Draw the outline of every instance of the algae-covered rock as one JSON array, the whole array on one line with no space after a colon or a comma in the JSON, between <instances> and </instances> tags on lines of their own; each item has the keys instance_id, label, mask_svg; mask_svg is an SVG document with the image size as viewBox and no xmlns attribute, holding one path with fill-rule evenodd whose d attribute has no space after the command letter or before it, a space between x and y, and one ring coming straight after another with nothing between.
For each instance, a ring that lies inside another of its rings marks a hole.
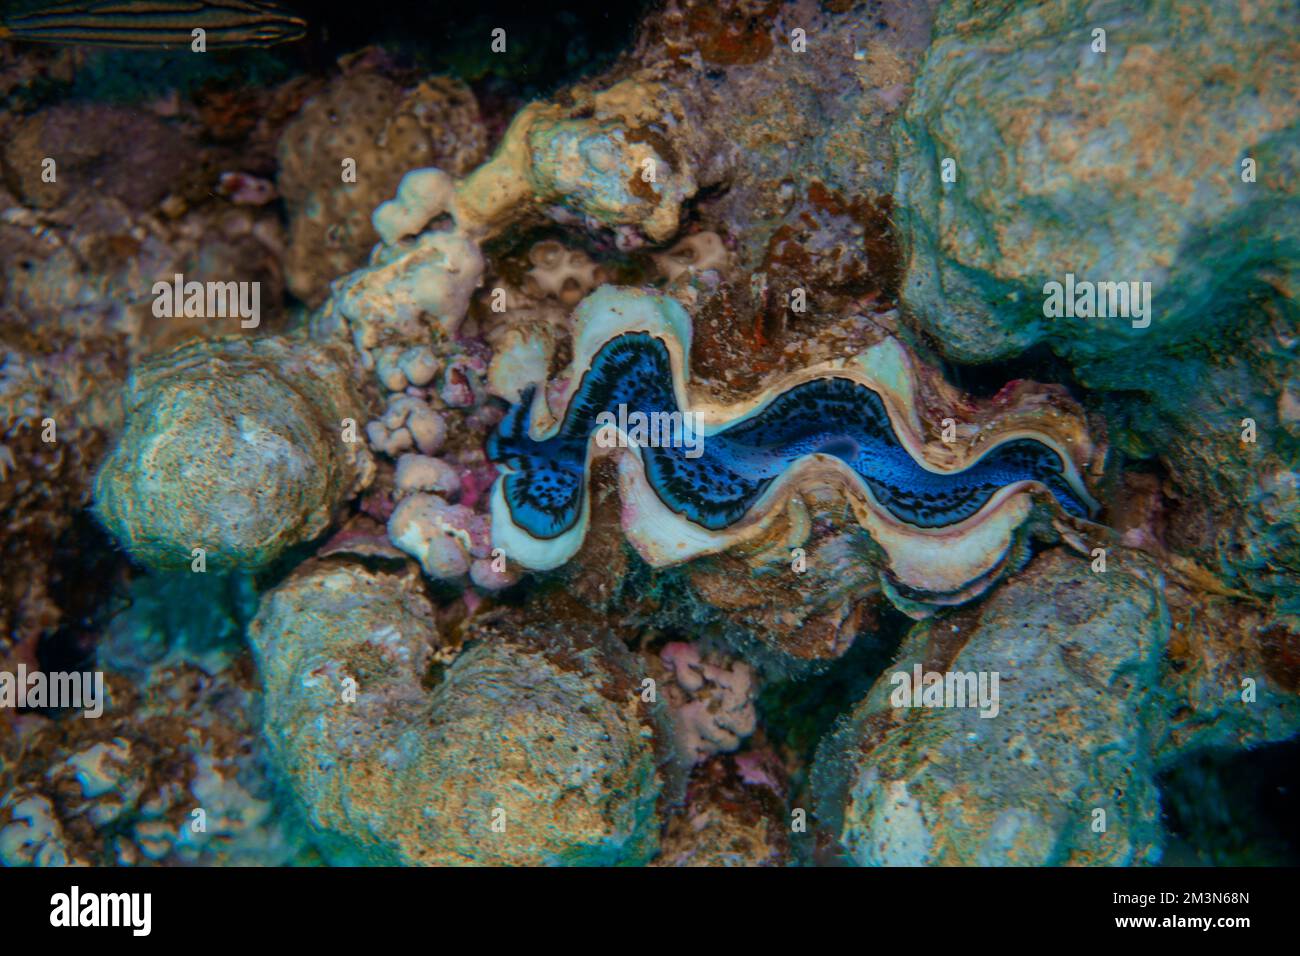
<instances>
[{"instance_id":1,"label":"algae-covered rock","mask_svg":"<svg viewBox=\"0 0 1300 956\"><path fill-rule=\"evenodd\" d=\"M1300 437L1297 281L1300 277L1300 103L1293 94L1300 72L1294 51L1300 32L1292 4L1277 1L1243 6L1163 0L1148 4L949 3L944 7L905 116L895 125L897 214L908 248L903 300L927 335L954 360L983 361L1012 357L1043 343L1068 360L1079 384L1103 394L1112 444L1131 459L1157 459L1169 475L1174 512L1168 544L1237 586L1300 608ZM1084 282L1097 284L1095 301L1079 291ZM1053 307L1054 282L1066 296L1075 295Z\"/></svg>"},{"instance_id":2,"label":"algae-covered rock","mask_svg":"<svg viewBox=\"0 0 1300 956\"><path fill-rule=\"evenodd\" d=\"M1139 401L1108 400L1116 447L1134 457L1155 457L1169 474L1165 544L1218 574L1228 586L1249 591L1293 613L1300 610L1300 424L1291 408L1300 357L1293 349L1300 318L1283 326L1271 324L1268 316L1241 316L1242 326L1232 333L1229 348L1169 360L1146 385L1154 391Z\"/></svg>"},{"instance_id":3,"label":"algae-covered rock","mask_svg":"<svg viewBox=\"0 0 1300 956\"><path fill-rule=\"evenodd\" d=\"M1158 859L1162 830L1148 735L1159 718L1156 686L1168 622L1158 585L1141 566L1095 574L1087 561L1054 550L1043 555L1023 574L967 613L917 625L906 638L897 659L851 716L820 746L814 772L818 822L851 860L862 865L982 865L1137 864ZM949 696L945 706L913 706L912 685L917 672L936 674L955 689L955 675L974 675L970 697Z\"/></svg>"},{"instance_id":4,"label":"algae-covered rock","mask_svg":"<svg viewBox=\"0 0 1300 956\"><path fill-rule=\"evenodd\" d=\"M95 477L95 507L100 519L135 559L149 566L168 569L192 566L202 548L203 568L252 570L268 564L292 547L312 539L328 528L341 504L370 482L374 467L363 438L350 435L365 418L362 401L350 379L349 357L343 350L287 339L265 338L253 341L230 339L194 343L140 365L128 386L126 427Z\"/></svg>"},{"instance_id":5,"label":"algae-covered rock","mask_svg":"<svg viewBox=\"0 0 1300 956\"><path fill-rule=\"evenodd\" d=\"M457 654L442 645L418 574L375 571L341 563L308 563L266 597L250 631L265 689L265 730L274 761L314 828L314 837L329 860L344 864L543 864L606 865L648 863L658 846L659 742L666 739L658 713L641 701L628 652L609 635L577 628L482 632Z\"/></svg>"},{"instance_id":6,"label":"algae-covered rock","mask_svg":"<svg viewBox=\"0 0 1300 956\"><path fill-rule=\"evenodd\" d=\"M954 358L971 361L1008 357L1046 340L1077 364L1088 364L1211 333L1234 320L1234 310L1273 291L1279 270L1294 275L1300 221L1295 172L1300 151L1295 8L1284 0L1242 6L1166 0L1152 3L1041 4L1000 1L946 3L904 117L894 128L898 159L895 200L909 249L904 300ZM1044 284L1065 281L1069 272L1081 281L1150 282L1152 308L1147 318L1045 317ZM1252 177L1241 165L1254 159Z\"/></svg>"},{"instance_id":7,"label":"algae-covered rock","mask_svg":"<svg viewBox=\"0 0 1300 956\"><path fill-rule=\"evenodd\" d=\"M1275 616L1257 602L1202 592L1173 582L1166 590L1171 620L1169 643L1165 653L1161 687L1166 718L1154 741L1157 760L1162 768L1192 754L1219 749L1249 748L1290 738L1300 731L1300 620L1290 616Z\"/></svg>"}]
</instances>

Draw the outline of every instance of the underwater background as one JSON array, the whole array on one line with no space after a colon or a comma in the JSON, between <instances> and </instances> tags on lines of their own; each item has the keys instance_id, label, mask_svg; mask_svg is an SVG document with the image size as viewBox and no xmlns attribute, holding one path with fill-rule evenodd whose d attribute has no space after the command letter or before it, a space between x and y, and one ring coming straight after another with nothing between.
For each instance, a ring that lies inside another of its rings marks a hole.
<instances>
[{"instance_id":1,"label":"underwater background","mask_svg":"<svg viewBox=\"0 0 1300 956\"><path fill-rule=\"evenodd\" d=\"M4 2L0 11L0 862L7 866L290 865L694 866L1297 865L1300 857L1300 19L1291 3L745 0L538 4L160 2L153 4Z\"/></svg>"}]
</instances>

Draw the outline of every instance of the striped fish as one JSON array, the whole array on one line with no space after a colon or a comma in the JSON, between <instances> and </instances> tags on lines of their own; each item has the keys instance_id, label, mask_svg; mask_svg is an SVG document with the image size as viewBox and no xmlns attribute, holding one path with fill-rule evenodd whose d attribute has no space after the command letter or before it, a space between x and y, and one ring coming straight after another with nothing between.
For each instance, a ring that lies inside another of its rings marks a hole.
<instances>
[{"instance_id":1,"label":"striped fish","mask_svg":"<svg viewBox=\"0 0 1300 956\"><path fill-rule=\"evenodd\" d=\"M260 0L82 0L62 3L26 14L16 15L0 22L0 39L131 48L189 48L196 28L204 29L207 48L263 47L300 39L306 32L306 22L271 3Z\"/></svg>"}]
</instances>

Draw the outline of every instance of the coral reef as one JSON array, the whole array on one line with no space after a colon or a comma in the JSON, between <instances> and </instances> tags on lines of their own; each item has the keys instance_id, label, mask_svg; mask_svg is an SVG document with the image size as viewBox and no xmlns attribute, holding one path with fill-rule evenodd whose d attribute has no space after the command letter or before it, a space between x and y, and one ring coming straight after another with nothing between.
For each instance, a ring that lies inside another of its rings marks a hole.
<instances>
[{"instance_id":1,"label":"coral reef","mask_svg":"<svg viewBox=\"0 0 1300 956\"><path fill-rule=\"evenodd\" d=\"M642 866L1279 864L1300 859L1285 807L1300 724L1300 312L1296 306L1297 23L1285 3L672 0L642 8L615 50L590 51L576 11L486 54L473 15L438 36L401 37L383 21L340 37L329 11L302 49L167 60L148 81L117 55L0 41L0 798L0 863L7 865L543 865ZM11 673L102 674L104 714L10 701ZM530 73L563 34L564 64Z\"/></svg>"},{"instance_id":2,"label":"coral reef","mask_svg":"<svg viewBox=\"0 0 1300 956\"><path fill-rule=\"evenodd\" d=\"M52 566L60 539L70 530L75 515L90 502L92 469L121 417L120 399L113 390L98 385L118 381L125 375L123 349L111 339L68 335L37 337L15 316L0 310L0 345L4 350L0 368L0 510L6 517L0 528L0 558L6 571L0 584L0 651L9 643L25 646L28 657L38 637L59 625L62 614L49 595L59 576Z\"/></svg>"},{"instance_id":3,"label":"coral reef","mask_svg":"<svg viewBox=\"0 0 1300 956\"><path fill-rule=\"evenodd\" d=\"M1300 108L1285 88L1298 72L1282 22L1291 15L1286 3L1263 3L1250 12L1172 2L1115 8L1103 22L1113 47L1101 52L1061 40L1073 30L1088 38L1095 25L1086 9L1062 5L1045 14L1031 5L1002 4L998 9L958 1L944 5L915 88L895 132L899 158L894 191L909 250L904 299L942 339L946 352L970 361L1019 353L1045 338L1079 367L1107 364L1135 348L1169 347L1204 334L1247 303L1296 244L1295 189L1281 171L1295 162L1295 134ZM1150 326L1071 311L1049 322L1044 320L1042 287L1070 272L1087 279L1120 277L1151 282ZM1191 110L1180 108L1172 90L1214 86ZM1255 156L1266 170L1258 182L1242 182L1240 161ZM955 181L940 181L944 157L955 159ZM1251 221L1252 241L1241 243L1240 223Z\"/></svg>"},{"instance_id":4,"label":"coral reef","mask_svg":"<svg viewBox=\"0 0 1300 956\"><path fill-rule=\"evenodd\" d=\"M684 117L673 91L645 76L634 76L597 90L579 86L569 90L570 105L540 102L528 105L515 117L492 158L457 186L456 217L471 234L485 237L499 232L528 209L555 203L588 222L607 229L630 230L643 241L663 242L678 230L682 203L697 191L692 162L677 145Z\"/></svg>"},{"instance_id":5,"label":"coral reef","mask_svg":"<svg viewBox=\"0 0 1300 956\"><path fill-rule=\"evenodd\" d=\"M48 210L67 204L79 179L93 177L101 184L100 197L120 201L128 210L139 213L155 206L170 192L184 165L183 136L160 119L125 109L88 105L57 107L37 113L21 124L4 147L4 167L12 173L17 198L28 208ZM39 159L48 156L60 157L52 182Z\"/></svg>"},{"instance_id":6,"label":"coral reef","mask_svg":"<svg viewBox=\"0 0 1300 956\"><path fill-rule=\"evenodd\" d=\"M1166 582L1149 556L1121 550L1107 569L1098 572L1057 549L1043 554L980 607L918 626L905 638L895 661L842 727L821 744L815 769L820 819L837 847L859 864L1120 865L1157 861L1163 841L1155 774L1184 754L1221 742L1286 738L1300 725L1300 703L1288 687L1271 684L1256 698L1242 695L1225 674L1191 664L1194 659L1233 668L1234 675L1263 671L1210 645L1220 628L1172 614L1165 596L1186 601L1181 586ZM1215 741L1198 736L1211 726L1224 736ZM952 692L980 703L953 706Z\"/></svg>"},{"instance_id":7,"label":"coral reef","mask_svg":"<svg viewBox=\"0 0 1300 956\"><path fill-rule=\"evenodd\" d=\"M161 321L154 311L154 284L181 274L191 281L251 281L259 283L262 329L282 326L284 230L273 208L233 203L221 195L221 181L262 171L260 149L251 141L270 135L259 127L246 132L248 149L237 159L228 147L207 140L199 115L170 116L177 108L160 104L150 111L91 104L52 107L23 118L0 114L5 134L0 166L7 189L0 189L1 300L4 308L53 330L80 335L123 337L133 355L168 348L194 337L227 334L238 327L211 315L178 314ZM261 105L268 125L283 118L293 98L292 88L270 92ZM238 161L246 165L238 173L230 167Z\"/></svg>"}]
</instances>

